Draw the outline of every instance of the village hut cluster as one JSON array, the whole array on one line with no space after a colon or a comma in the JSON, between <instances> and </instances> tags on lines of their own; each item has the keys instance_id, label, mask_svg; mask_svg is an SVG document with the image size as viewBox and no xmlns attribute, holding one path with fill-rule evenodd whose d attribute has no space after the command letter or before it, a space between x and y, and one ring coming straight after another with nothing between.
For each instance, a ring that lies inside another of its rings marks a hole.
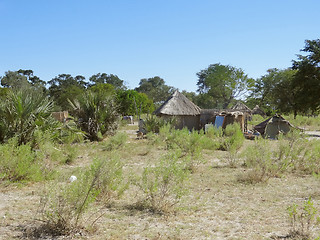
<instances>
[{"instance_id":1,"label":"village hut cluster","mask_svg":"<svg viewBox=\"0 0 320 240\"><path fill-rule=\"evenodd\" d=\"M250 132L247 124L251 119L253 114L258 114L266 118L266 114L260 109L258 105L252 110L243 103L239 102L230 109L201 109L181 93L176 91L153 113L158 116L165 119L174 117L177 119L176 128L181 129L185 127L190 130L198 130L203 129L205 130L208 125L212 125L218 128L219 127L225 128L229 124L237 122L240 126L244 134ZM253 128L252 133L254 132L274 139L279 132L287 133L293 126L281 116L276 115L264 121Z\"/></svg>"}]
</instances>

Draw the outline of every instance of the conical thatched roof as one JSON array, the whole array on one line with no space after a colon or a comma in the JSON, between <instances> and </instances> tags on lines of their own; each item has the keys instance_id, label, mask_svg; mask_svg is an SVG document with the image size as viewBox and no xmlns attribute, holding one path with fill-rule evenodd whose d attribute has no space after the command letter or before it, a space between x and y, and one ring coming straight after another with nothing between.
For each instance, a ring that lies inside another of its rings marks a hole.
<instances>
[{"instance_id":1,"label":"conical thatched roof","mask_svg":"<svg viewBox=\"0 0 320 240\"><path fill-rule=\"evenodd\" d=\"M257 105L253 108L252 113L253 114L258 114L262 116L265 116L267 114Z\"/></svg>"},{"instance_id":2,"label":"conical thatched roof","mask_svg":"<svg viewBox=\"0 0 320 240\"><path fill-rule=\"evenodd\" d=\"M190 116L200 115L200 108L192 102L186 97L177 90L156 110L155 110L154 114L158 115L162 115L162 114L166 115L177 116L181 116L192 115Z\"/></svg>"},{"instance_id":3,"label":"conical thatched roof","mask_svg":"<svg viewBox=\"0 0 320 240\"><path fill-rule=\"evenodd\" d=\"M250 112L251 112L251 109L243 103L239 101L230 109L235 110L243 111Z\"/></svg>"}]
</instances>

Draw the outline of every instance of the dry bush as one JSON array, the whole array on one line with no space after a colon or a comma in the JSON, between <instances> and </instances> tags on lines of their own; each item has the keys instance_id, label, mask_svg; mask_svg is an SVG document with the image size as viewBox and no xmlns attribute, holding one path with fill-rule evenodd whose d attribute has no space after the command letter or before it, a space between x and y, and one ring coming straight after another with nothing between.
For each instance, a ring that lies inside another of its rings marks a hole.
<instances>
[{"instance_id":1,"label":"dry bush","mask_svg":"<svg viewBox=\"0 0 320 240\"><path fill-rule=\"evenodd\" d=\"M189 174L189 172L185 170L185 166L178 161L178 153L169 153L162 157L159 162L156 166L151 166L144 168L142 176L136 183L143 192L144 196L143 202L145 203L145 207L150 209L155 212L162 213L169 213L174 210L174 206L180 201L181 197L187 193L187 189L185 184Z\"/></svg>"},{"instance_id":2,"label":"dry bush","mask_svg":"<svg viewBox=\"0 0 320 240\"><path fill-rule=\"evenodd\" d=\"M102 160L96 159L90 167L80 170L77 174L77 180L72 182L65 181L63 182L55 182L46 189L41 200L41 220L45 223L33 231L33 234L38 235L42 231L42 235L58 236L63 235L69 235L76 232L80 232L83 226L84 222L83 216L88 209L91 203L95 202L98 199L105 204L109 204L114 199L119 197L127 187L127 184L123 184L122 168L123 166L117 158ZM96 212L97 217L102 214Z\"/></svg>"}]
</instances>

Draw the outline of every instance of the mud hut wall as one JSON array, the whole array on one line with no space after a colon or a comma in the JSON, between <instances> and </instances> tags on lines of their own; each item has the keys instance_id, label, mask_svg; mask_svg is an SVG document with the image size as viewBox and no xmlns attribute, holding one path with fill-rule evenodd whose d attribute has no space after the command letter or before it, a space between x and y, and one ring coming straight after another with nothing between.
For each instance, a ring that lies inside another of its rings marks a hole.
<instances>
[{"instance_id":1,"label":"mud hut wall","mask_svg":"<svg viewBox=\"0 0 320 240\"><path fill-rule=\"evenodd\" d=\"M239 123L240 127L243 132L246 130L245 127L245 118L248 116L244 115L238 115L235 119L236 122Z\"/></svg>"},{"instance_id":2,"label":"mud hut wall","mask_svg":"<svg viewBox=\"0 0 320 240\"><path fill-rule=\"evenodd\" d=\"M245 130L245 116L243 115L234 115L228 114L226 115L225 116L225 117L222 128L226 128L227 125L235 123L238 123L243 133Z\"/></svg>"},{"instance_id":3,"label":"mud hut wall","mask_svg":"<svg viewBox=\"0 0 320 240\"><path fill-rule=\"evenodd\" d=\"M224 118L224 120L222 128L225 129L227 125L232 124L235 122L235 116L231 115L225 115Z\"/></svg>"},{"instance_id":4,"label":"mud hut wall","mask_svg":"<svg viewBox=\"0 0 320 240\"><path fill-rule=\"evenodd\" d=\"M201 114L200 117L200 122L201 126L205 126L203 125L208 124L210 123L214 124L216 116L218 115L216 114Z\"/></svg>"},{"instance_id":5,"label":"mud hut wall","mask_svg":"<svg viewBox=\"0 0 320 240\"><path fill-rule=\"evenodd\" d=\"M182 129L185 127L186 127L191 131L192 129L199 130L200 130L200 115L193 116L189 116L185 115L177 116L166 115L162 114L163 115L158 116L164 119L168 119L174 117L176 118L177 122L175 128L178 129Z\"/></svg>"}]
</instances>

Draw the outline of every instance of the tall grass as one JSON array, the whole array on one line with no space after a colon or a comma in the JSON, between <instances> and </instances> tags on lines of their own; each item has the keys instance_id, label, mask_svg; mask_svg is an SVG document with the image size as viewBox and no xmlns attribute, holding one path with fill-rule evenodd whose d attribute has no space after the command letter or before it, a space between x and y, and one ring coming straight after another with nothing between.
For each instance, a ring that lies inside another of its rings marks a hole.
<instances>
[{"instance_id":1,"label":"tall grass","mask_svg":"<svg viewBox=\"0 0 320 240\"><path fill-rule=\"evenodd\" d=\"M320 116L307 116L297 115L295 119L293 114L289 114L291 115L284 115L283 117L287 120L292 124L297 127L299 127L308 130L320 130Z\"/></svg>"}]
</instances>

